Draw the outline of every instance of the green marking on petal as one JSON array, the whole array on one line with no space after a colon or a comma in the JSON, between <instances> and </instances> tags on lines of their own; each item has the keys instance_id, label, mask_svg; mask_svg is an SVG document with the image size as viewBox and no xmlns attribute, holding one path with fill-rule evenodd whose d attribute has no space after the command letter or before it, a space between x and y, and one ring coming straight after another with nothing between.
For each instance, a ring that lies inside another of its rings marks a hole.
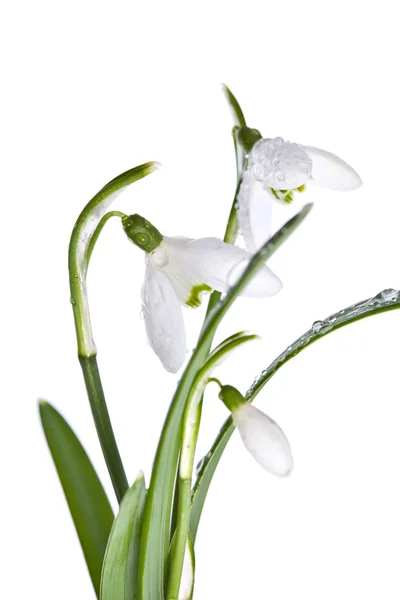
<instances>
[{"instance_id":1,"label":"green marking on petal","mask_svg":"<svg viewBox=\"0 0 400 600\"><path fill-rule=\"evenodd\" d=\"M290 204L293 202L294 198L294 193L297 192L302 193L306 191L306 186L304 183L303 185L299 187L289 191L290 190L280 190L278 191L272 188L268 188L273 195L278 201Z\"/></svg>"},{"instance_id":2,"label":"green marking on petal","mask_svg":"<svg viewBox=\"0 0 400 600\"><path fill-rule=\"evenodd\" d=\"M291 191L285 190L280 190L278 191L271 188L270 189L270 190L274 196L278 201L283 202L288 204L292 203L293 199L293 192L298 190L289 190Z\"/></svg>"},{"instance_id":3,"label":"green marking on petal","mask_svg":"<svg viewBox=\"0 0 400 600\"><path fill-rule=\"evenodd\" d=\"M188 298L185 303L189 306L195 308L199 307L201 304L201 299L200 294L204 292L212 292L212 288L204 283L202 284L196 285L192 287L190 294Z\"/></svg>"}]
</instances>

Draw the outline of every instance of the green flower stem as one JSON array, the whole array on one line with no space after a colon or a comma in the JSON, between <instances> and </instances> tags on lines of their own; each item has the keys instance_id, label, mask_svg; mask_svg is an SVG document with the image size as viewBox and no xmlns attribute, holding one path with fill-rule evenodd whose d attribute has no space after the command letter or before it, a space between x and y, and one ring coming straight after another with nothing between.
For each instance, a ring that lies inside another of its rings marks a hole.
<instances>
[{"instance_id":1,"label":"green flower stem","mask_svg":"<svg viewBox=\"0 0 400 600\"><path fill-rule=\"evenodd\" d=\"M159 167L158 163L149 162L123 173L109 182L93 197L80 214L72 231L69 249L69 272L71 300L73 311L78 349L78 355L81 365L91 408L97 432L103 453L118 501L120 502L128 489L128 483L113 431L103 391L96 359L97 350L93 339L86 285L88 265L95 244L105 224L111 216L126 216L116 211L105 214L110 206L124 189L131 184L155 171Z\"/></svg>"},{"instance_id":2,"label":"green flower stem","mask_svg":"<svg viewBox=\"0 0 400 600\"><path fill-rule=\"evenodd\" d=\"M169 577L167 598L174 600L178 597L180 585L186 545L189 529L191 501L191 494L192 476L195 452L197 441L202 409L202 403L195 391L188 403L183 418L183 427L180 462L177 484L178 504L176 515L176 525L173 552ZM194 383L191 390L195 390L201 383Z\"/></svg>"},{"instance_id":3,"label":"green flower stem","mask_svg":"<svg viewBox=\"0 0 400 600\"><path fill-rule=\"evenodd\" d=\"M122 220L128 216L126 214L120 211L110 211L105 214L101 219L98 224L88 244L87 251L86 250L87 263L89 264L92 253L96 243L105 225L111 217L118 217Z\"/></svg>"},{"instance_id":4,"label":"green flower stem","mask_svg":"<svg viewBox=\"0 0 400 600\"><path fill-rule=\"evenodd\" d=\"M167 598L174 600L178 597L187 540L189 533L191 498L191 489L194 461L201 416L203 392L209 381L209 376L215 368L223 362L231 352L244 343L255 340L259 337L245 332L239 332L223 342L212 352L204 365L199 371L192 385L183 416L181 449L178 473L178 508L176 516L176 525L171 563L168 591Z\"/></svg>"},{"instance_id":5,"label":"green flower stem","mask_svg":"<svg viewBox=\"0 0 400 600\"><path fill-rule=\"evenodd\" d=\"M189 527L191 500L191 478L178 478L178 503L177 524L174 545L174 551L172 559L170 575L168 583L167 599L171 600L177 600L179 592L185 552Z\"/></svg>"},{"instance_id":6,"label":"green flower stem","mask_svg":"<svg viewBox=\"0 0 400 600\"><path fill-rule=\"evenodd\" d=\"M129 487L127 479L117 445L110 419L102 386L96 358L96 356L78 358L81 365L89 401L95 423L97 434L100 441L107 466L118 501L120 503Z\"/></svg>"},{"instance_id":7,"label":"green flower stem","mask_svg":"<svg viewBox=\"0 0 400 600\"><path fill-rule=\"evenodd\" d=\"M242 180L242 176L240 176L237 185L234 197L227 224L223 241L229 244L234 245L236 242L238 231L238 224L236 204ZM216 305L217 305L221 298L221 292L214 291L210 296L207 307L203 329L205 324L207 317ZM212 340L211 339L210 346L211 347Z\"/></svg>"}]
</instances>

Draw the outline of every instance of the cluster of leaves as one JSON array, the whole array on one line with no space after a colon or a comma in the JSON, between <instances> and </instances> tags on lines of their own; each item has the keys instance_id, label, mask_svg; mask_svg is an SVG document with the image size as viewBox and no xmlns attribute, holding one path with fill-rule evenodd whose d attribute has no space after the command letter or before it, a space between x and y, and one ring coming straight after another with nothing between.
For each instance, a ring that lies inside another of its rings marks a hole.
<instances>
[{"instance_id":1,"label":"cluster of leaves","mask_svg":"<svg viewBox=\"0 0 400 600\"><path fill-rule=\"evenodd\" d=\"M103 600L161 600L166 597L176 599L178 594L166 596L165 588L169 589L171 556L174 552L173 540L176 529L177 516L173 501L177 496L178 474L183 416L199 376L207 363L214 335L221 321L237 297L257 271L299 225L311 209L309 204L278 231L253 257L240 278L224 297L215 292L211 295L206 318L196 347L180 380L166 417L156 453L150 482L147 490L142 473L120 500L119 514L114 517L110 504L91 462L77 437L61 415L48 403L40 402L40 414L44 431L68 504L83 551L97 597ZM306 347L339 328L363 318L400 307L399 294L385 301L379 302L366 301L341 311L328 328L312 329L289 347L260 375L245 397L250 403L276 371ZM191 493L188 523L190 546L192 552L206 496L218 463L234 429L230 417L222 427L210 451L203 460ZM240 105L227 88L226 93L235 121L233 132L237 159L238 183L239 188L246 156L252 145L261 137L258 131L247 127ZM237 234L237 223L234 200L224 240L233 244ZM241 333L226 341L226 349L234 341L240 340ZM128 178L133 176L129 172L123 175ZM98 235L105 222L94 236Z\"/></svg>"}]
</instances>

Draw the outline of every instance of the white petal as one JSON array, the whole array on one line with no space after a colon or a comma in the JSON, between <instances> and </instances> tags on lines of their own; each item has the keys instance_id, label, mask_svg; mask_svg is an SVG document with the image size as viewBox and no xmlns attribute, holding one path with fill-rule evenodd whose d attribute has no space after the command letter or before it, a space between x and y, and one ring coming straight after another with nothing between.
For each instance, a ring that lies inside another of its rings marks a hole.
<instances>
[{"instance_id":1,"label":"white petal","mask_svg":"<svg viewBox=\"0 0 400 600\"><path fill-rule=\"evenodd\" d=\"M194 563L193 550L191 551L189 544L187 540L185 550L183 567L181 580L178 597L178 600L190 600L192 596L193 589L194 583Z\"/></svg>"},{"instance_id":2,"label":"white petal","mask_svg":"<svg viewBox=\"0 0 400 600\"><path fill-rule=\"evenodd\" d=\"M271 236L272 209L274 198L272 192L260 182L256 180L250 172L247 170L243 177L238 196L238 206L237 214L240 229L247 248L250 252L255 253Z\"/></svg>"},{"instance_id":3,"label":"white petal","mask_svg":"<svg viewBox=\"0 0 400 600\"><path fill-rule=\"evenodd\" d=\"M163 242L150 255L150 260L154 267L163 271L168 277L178 298L183 305L196 306L200 305L200 296L204 283L190 267L190 261L188 262L185 257L188 243L192 241L190 238L180 237L174 237L172 238L164 237ZM211 291L209 288L202 291Z\"/></svg>"},{"instance_id":4,"label":"white petal","mask_svg":"<svg viewBox=\"0 0 400 600\"><path fill-rule=\"evenodd\" d=\"M148 265L146 271L146 277L142 289L143 312L148 340L154 351L167 371L174 373L178 371L184 362L186 353L186 337L182 312L179 300L176 295L168 278L163 272Z\"/></svg>"},{"instance_id":5,"label":"white petal","mask_svg":"<svg viewBox=\"0 0 400 600\"><path fill-rule=\"evenodd\" d=\"M203 238L196 240L177 239L164 237L164 244L170 259L167 267L163 267L175 288L176 280L183 281L184 277L188 281L201 282L220 292L226 292L236 282L237 278L245 268L251 257L250 253L237 247L223 242L217 238ZM279 292L282 286L281 281L268 267L264 265L242 293L246 296L261 297L269 297Z\"/></svg>"},{"instance_id":6,"label":"white petal","mask_svg":"<svg viewBox=\"0 0 400 600\"><path fill-rule=\"evenodd\" d=\"M337 191L349 191L357 188L361 186L362 182L360 177L354 169L344 161L332 153L310 146L303 146L312 161L312 170L310 182L325 188L328 188Z\"/></svg>"},{"instance_id":7,"label":"white petal","mask_svg":"<svg viewBox=\"0 0 400 600\"><path fill-rule=\"evenodd\" d=\"M293 466L293 460L290 445L282 429L267 415L250 404L243 404L233 412L232 417L234 422L238 429L244 444L247 449L261 466L272 474L283 477L291 473Z\"/></svg>"},{"instance_id":8,"label":"white petal","mask_svg":"<svg viewBox=\"0 0 400 600\"><path fill-rule=\"evenodd\" d=\"M292 190L302 186L309 179L312 169L312 162L305 149L297 144L289 141L285 141L278 137L273 139L264 138L255 143L252 150L249 168L256 179L267 186L276 190Z\"/></svg>"}]
</instances>

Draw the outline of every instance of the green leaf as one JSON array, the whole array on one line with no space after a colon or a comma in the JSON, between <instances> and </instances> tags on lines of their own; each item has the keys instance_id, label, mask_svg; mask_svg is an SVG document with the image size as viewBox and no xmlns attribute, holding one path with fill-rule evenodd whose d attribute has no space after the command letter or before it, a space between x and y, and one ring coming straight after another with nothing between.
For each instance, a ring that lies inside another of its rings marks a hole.
<instances>
[{"instance_id":1,"label":"green leaf","mask_svg":"<svg viewBox=\"0 0 400 600\"><path fill-rule=\"evenodd\" d=\"M222 89L225 96L231 109L232 115L234 122L235 126L242 127L246 126L246 121L242 110L236 98L228 87L224 84L222 84Z\"/></svg>"},{"instance_id":2,"label":"green leaf","mask_svg":"<svg viewBox=\"0 0 400 600\"><path fill-rule=\"evenodd\" d=\"M210 310L205 322L197 345L179 383L166 418L157 449L150 485L146 499L141 542L139 572L139 600L158 600L164 597L164 579L169 547L171 518L173 494L180 447L182 419L189 393L198 371L203 365L214 335L221 321L236 299L259 269L302 222L311 209L311 205L307 205L295 216L291 219L251 258L247 267L239 279L220 302Z\"/></svg>"},{"instance_id":3,"label":"green leaf","mask_svg":"<svg viewBox=\"0 0 400 600\"><path fill-rule=\"evenodd\" d=\"M112 204L127 187L157 170L160 165L155 162L148 162L122 173L107 183L86 205L80 214L72 230L68 253L68 264L71 298L77 338L79 356L92 356L96 351L92 336L86 290L86 279L88 267L93 248L105 222L103 217Z\"/></svg>"},{"instance_id":4,"label":"green leaf","mask_svg":"<svg viewBox=\"0 0 400 600\"><path fill-rule=\"evenodd\" d=\"M47 402L41 401L39 407L41 421L46 438L76 529L96 594L99 596L102 563L114 517L111 507L98 477L86 453L78 439L63 417Z\"/></svg>"},{"instance_id":5,"label":"green leaf","mask_svg":"<svg viewBox=\"0 0 400 600\"><path fill-rule=\"evenodd\" d=\"M103 566L100 600L136 600L138 596L137 577L139 542L146 491L143 473L140 473L133 485L125 495L114 523L106 550Z\"/></svg>"},{"instance_id":6,"label":"green leaf","mask_svg":"<svg viewBox=\"0 0 400 600\"><path fill-rule=\"evenodd\" d=\"M229 356L235 350L244 343L258 339L258 335L250 335L245 332L240 332L231 336L217 347L208 358L204 365L198 372L191 388L186 404L185 412L183 418L181 446L179 462L178 477L178 505L176 515L176 527L173 538L174 542L171 546L170 553L170 568L168 580L168 598L177 598L179 594L186 544L188 539L191 502L191 487L194 457L197 443L198 432L200 425L202 401L204 390L214 369L222 364Z\"/></svg>"},{"instance_id":7,"label":"green leaf","mask_svg":"<svg viewBox=\"0 0 400 600\"><path fill-rule=\"evenodd\" d=\"M282 366L307 347L334 331L362 319L395 309L400 309L400 291L387 288L372 298L359 302L331 315L322 321L316 321L310 329L292 344L274 360L268 368L263 371L250 388L246 395L247 401L252 402L257 395L270 379ZM190 531L194 542L202 510L211 481L224 450L234 430L233 420L229 417L223 425L210 451L203 460L198 475L192 494L192 505L190 521Z\"/></svg>"}]
</instances>

